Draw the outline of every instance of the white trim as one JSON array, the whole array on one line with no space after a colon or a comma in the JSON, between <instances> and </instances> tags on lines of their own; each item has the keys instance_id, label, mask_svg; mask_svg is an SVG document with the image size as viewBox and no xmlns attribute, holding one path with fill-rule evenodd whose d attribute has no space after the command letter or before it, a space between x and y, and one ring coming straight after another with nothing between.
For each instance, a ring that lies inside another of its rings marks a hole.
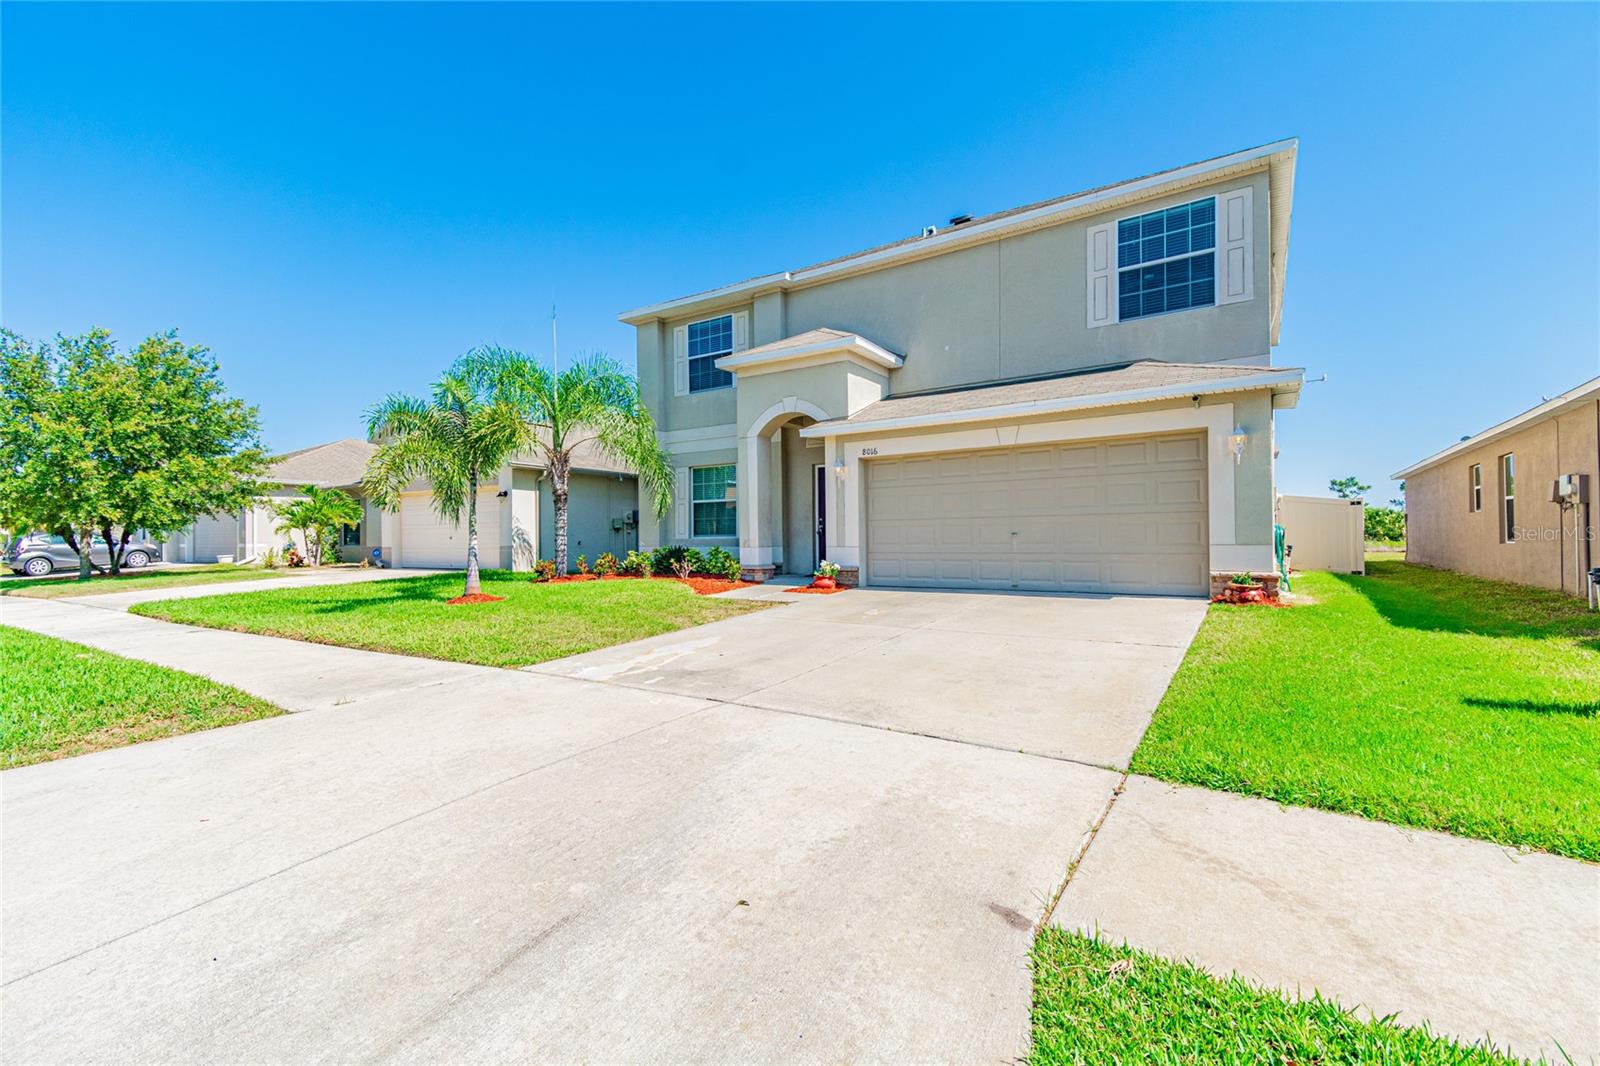
<instances>
[{"instance_id":1,"label":"white trim","mask_svg":"<svg viewBox=\"0 0 1600 1066\"><path fill-rule=\"evenodd\" d=\"M1600 377L1597 377L1520 414L1454 444L1410 466L1390 475L1395 480L1403 479L1464 452L1488 445L1500 437L1528 424L1559 413L1565 408L1592 398L1600 398Z\"/></svg>"},{"instance_id":2,"label":"white trim","mask_svg":"<svg viewBox=\"0 0 1600 1066\"><path fill-rule=\"evenodd\" d=\"M815 404L796 396L788 396L770 406L752 421L743 436L747 438L753 438L763 435L768 426L782 415L803 414L821 422L832 418L833 416ZM802 436L807 435L807 430L816 427L806 427L799 431Z\"/></svg>"},{"instance_id":3,"label":"white trim","mask_svg":"<svg viewBox=\"0 0 1600 1066\"><path fill-rule=\"evenodd\" d=\"M787 364L803 361L818 361L815 356L846 355L858 357L874 369L896 369L904 365L904 358L856 334L846 336L818 341L807 344L773 350L771 345L745 353L720 357L716 362L717 368L733 372L753 373L769 369L788 368Z\"/></svg>"},{"instance_id":4,"label":"white trim","mask_svg":"<svg viewBox=\"0 0 1600 1066\"><path fill-rule=\"evenodd\" d=\"M799 430L801 437L852 436L895 429L948 425L1048 414L1169 399L1272 387L1299 390L1304 374L1300 369L1286 369L1235 378L1128 390L1084 396L1019 402L958 411L938 412L854 423L824 422Z\"/></svg>"},{"instance_id":5,"label":"white trim","mask_svg":"<svg viewBox=\"0 0 1600 1066\"><path fill-rule=\"evenodd\" d=\"M1298 139L1290 138L1144 178L1128 181L984 222L945 231L936 235L798 271L776 273L627 311L617 317L621 321L636 325L701 304L709 304L773 289L781 289L881 266L1062 221L1094 211L1104 205L1136 195L1155 196L1222 171L1245 166L1285 154L1292 159L1298 148Z\"/></svg>"},{"instance_id":6,"label":"white trim","mask_svg":"<svg viewBox=\"0 0 1600 1066\"><path fill-rule=\"evenodd\" d=\"M673 353L674 395L679 397L688 395L687 326L681 325L673 329Z\"/></svg>"}]
</instances>

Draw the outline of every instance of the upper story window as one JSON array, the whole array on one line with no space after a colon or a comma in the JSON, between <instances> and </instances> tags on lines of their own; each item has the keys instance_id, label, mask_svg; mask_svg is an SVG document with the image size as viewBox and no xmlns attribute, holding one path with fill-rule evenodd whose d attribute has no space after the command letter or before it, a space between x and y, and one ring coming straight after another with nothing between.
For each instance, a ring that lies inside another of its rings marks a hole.
<instances>
[{"instance_id":1,"label":"upper story window","mask_svg":"<svg viewBox=\"0 0 1600 1066\"><path fill-rule=\"evenodd\" d=\"M1517 530L1515 518L1514 454L1509 453L1500 457L1500 481L1502 513L1501 518L1501 527L1502 540L1508 544L1517 540Z\"/></svg>"},{"instance_id":2,"label":"upper story window","mask_svg":"<svg viewBox=\"0 0 1600 1066\"><path fill-rule=\"evenodd\" d=\"M1472 464L1469 468L1469 510L1474 513L1482 511L1482 477L1480 464Z\"/></svg>"},{"instance_id":3,"label":"upper story window","mask_svg":"<svg viewBox=\"0 0 1600 1066\"><path fill-rule=\"evenodd\" d=\"M1215 304L1216 294L1216 202L1211 196L1201 200L1117 222L1118 318L1124 320Z\"/></svg>"},{"instance_id":4,"label":"upper story window","mask_svg":"<svg viewBox=\"0 0 1600 1066\"><path fill-rule=\"evenodd\" d=\"M724 315L716 318L689 324L687 334L688 354L688 389L690 393L729 387L733 384L733 374L715 367L715 359L732 353L734 349L734 324L732 315Z\"/></svg>"}]
</instances>

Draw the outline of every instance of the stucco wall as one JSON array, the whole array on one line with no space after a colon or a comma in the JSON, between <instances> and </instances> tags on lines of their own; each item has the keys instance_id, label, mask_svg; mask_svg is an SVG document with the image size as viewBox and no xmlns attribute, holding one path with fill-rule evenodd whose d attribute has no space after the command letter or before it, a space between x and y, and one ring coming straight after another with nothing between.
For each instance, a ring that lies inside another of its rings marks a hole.
<instances>
[{"instance_id":1,"label":"stucco wall","mask_svg":"<svg viewBox=\"0 0 1600 1066\"><path fill-rule=\"evenodd\" d=\"M638 546L637 533L634 529L612 530L612 519L621 517L638 506L636 478L574 473L569 480L568 533L568 565L575 570L577 555L586 555L591 564L599 555L609 551L621 558L630 549ZM541 558L553 559L555 555L555 532L554 503L548 478L539 484L540 511L539 532Z\"/></svg>"},{"instance_id":2,"label":"stucco wall","mask_svg":"<svg viewBox=\"0 0 1600 1066\"><path fill-rule=\"evenodd\" d=\"M1599 401L1542 421L1408 477L1406 489L1408 561L1475 575L1582 594L1585 588L1574 576L1574 551L1583 569L1594 564L1592 553L1600 479L1600 405ZM1564 473L1588 473L1591 480L1586 532L1574 537L1572 511L1564 513L1549 499L1552 480ZM1515 514L1520 537L1508 543L1501 536L1499 459L1508 452L1515 456L1516 477ZM1482 469L1483 508L1475 513L1469 509L1470 468L1475 463Z\"/></svg>"}]
</instances>

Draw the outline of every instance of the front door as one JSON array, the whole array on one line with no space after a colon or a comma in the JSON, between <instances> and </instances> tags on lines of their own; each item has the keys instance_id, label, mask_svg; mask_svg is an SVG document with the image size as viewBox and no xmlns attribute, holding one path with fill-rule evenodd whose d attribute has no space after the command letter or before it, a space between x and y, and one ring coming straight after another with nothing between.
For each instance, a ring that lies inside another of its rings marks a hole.
<instances>
[{"instance_id":1,"label":"front door","mask_svg":"<svg viewBox=\"0 0 1600 1066\"><path fill-rule=\"evenodd\" d=\"M827 486L826 469L824 465L819 464L814 467L814 559L817 566L826 558L826 490Z\"/></svg>"}]
</instances>

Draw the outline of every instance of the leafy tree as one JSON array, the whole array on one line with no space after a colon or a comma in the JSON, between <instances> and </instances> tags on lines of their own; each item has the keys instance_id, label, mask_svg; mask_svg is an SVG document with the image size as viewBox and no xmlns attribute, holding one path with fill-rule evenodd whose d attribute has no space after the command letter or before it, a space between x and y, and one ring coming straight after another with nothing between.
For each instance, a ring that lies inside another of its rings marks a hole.
<instances>
[{"instance_id":1,"label":"leafy tree","mask_svg":"<svg viewBox=\"0 0 1600 1066\"><path fill-rule=\"evenodd\" d=\"M1338 479L1330 479L1328 489L1341 499L1351 499L1363 496L1373 486L1360 482L1355 476Z\"/></svg>"},{"instance_id":2,"label":"leafy tree","mask_svg":"<svg viewBox=\"0 0 1600 1066\"><path fill-rule=\"evenodd\" d=\"M449 521L459 523L465 511L468 535L465 595L481 592L477 524L477 500L480 483L496 476L501 466L530 443L531 433L519 406L506 396L513 390L510 382L497 379L486 364L468 373L459 360L435 383L427 401L395 393L368 411L369 436L380 445L367 467L363 488L382 507L394 509L404 488L419 476L429 478L435 512Z\"/></svg>"},{"instance_id":3,"label":"leafy tree","mask_svg":"<svg viewBox=\"0 0 1600 1066\"><path fill-rule=\"evenodd\" d=\"M119 353L108 331L96 328L85 334L36 345L0 329L0 467L8 474L0 483L0 521L12 527L60 533L79 554L81 580L90 576L89 546L98 531L108 544L111 573L118 572L129 538L142 527L158 537L186 527L201 515L240 507L253 496L266 459L260 448L257 409L227 394L206 348L182 345L174 331L150 336L131 352Z\"/></svg>"},{"instance_id":4,"label":"leafy tree","mask_svg":"<svg viewBox=\"0 0 1600 1066\"><path fill-rule=\"evenodd\" d=\"M1364 538L1371 541L1399 542L1404 540L1406 535L1405 515L1401 510L1379 507L1369 507L1364 512Z\"/></svg>"},{"instance_id":5,"label":"leafy tree","mask_svg":"<svg viewBox=\"0 0 1600 1066\"><path fill-rule=\"evenodd\" d=\"M362 505L355 498L339 490L307 485L302 488L304 496L273 504L280 521L278 531L291 530L300 532L307 548L308 562L313 566L320 566L328 552L335 549L335 541L339 527L355 527L362 520Z\"/></svg>"},{"instance_id":6,"label":"leafy tree","mask_svg":"<svg viewBox=\"0 0 1600 1066\"><path fill-rule=\"evenodd\" d=\"M652 417L643 402L636 379L613 360L598 354L582 359L556 374L520 352L492 347L475 349L459 365L470 380L517 405L531 431L532 449L542 456L549 472L554 510L555 567L558 574L567 573L570 478L575 449L590 442L603 454L634 469L658 518L666 513L672 502L672 474L669 457L659 446Z\"/></svg>"},{"instance_id":7,"label":"leafy tree","mask_svg":"<svg viewBox=\"0 0 1600 1066\"><path fill-rule=\"evenodd\" d=\"M1406 482L1402 480L1399 485L1399 497L1391 498L1390 503L1391 507L1403 511L1405 507Z\"/></svg>"}]
</instances>

